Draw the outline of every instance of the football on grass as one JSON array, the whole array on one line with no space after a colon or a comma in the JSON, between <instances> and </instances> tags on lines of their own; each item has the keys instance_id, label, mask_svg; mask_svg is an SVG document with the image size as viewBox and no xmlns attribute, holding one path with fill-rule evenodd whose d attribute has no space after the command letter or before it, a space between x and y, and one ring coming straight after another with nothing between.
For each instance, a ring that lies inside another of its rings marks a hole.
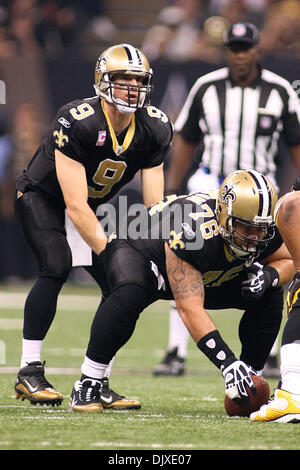
<instances>
[{"instance_id":1,"label":"football on grass","mask_svg":"<svg viewBox=\"0 0 300 470\"><path fill-rule=\"evenodd\" d=\"M266 380L261 376L252 375L252 379L256 387L257 391L256 393L251 392L247 386L247 389L250 400L246 403L240 405L232 400L225 396L224 404L227 415L234 416L249 417L252 412L259 410L260 407L268 402L270 394L270 388Z\"/></svg>"}]
</instances>

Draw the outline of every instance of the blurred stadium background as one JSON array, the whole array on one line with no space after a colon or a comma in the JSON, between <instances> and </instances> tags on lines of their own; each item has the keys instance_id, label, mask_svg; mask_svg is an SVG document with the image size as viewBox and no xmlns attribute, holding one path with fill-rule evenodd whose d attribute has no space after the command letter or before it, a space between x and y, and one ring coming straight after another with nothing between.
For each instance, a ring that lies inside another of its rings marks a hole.
<instances>
[{"instance_id":1,"label":"blurred stadium background","mask_svg":"<svg viewBox=\"0 0 300 470\"><path fill-rule=\"evenodd\" d=\"M35 262L24 241L13 214L14 177L27 165L59 107L68 101L93 95L94 65L99 54L110 45L122 42L130 43L142 49L148 57L154 71L154 91L152 103L166 112L174 121L191 86L197 77L225 64L222 43L223 31L236 21L248 21L254 23L261 31L261 53L263 64L271 70L280 74L300 89L300 35L300 0L153 0L149 2L138 0L4 0L0 1L0 79L5 85L5 96L1 97L0 114L0 287L29 281L35 277L36 269ZM282 193L289 190L296 173L283 145L280 156L279 179ZM140 199L139 177L125 190L132 201ZM71 277L71 283L92 283L78 268Z\"/></svg>"}]
</instances>

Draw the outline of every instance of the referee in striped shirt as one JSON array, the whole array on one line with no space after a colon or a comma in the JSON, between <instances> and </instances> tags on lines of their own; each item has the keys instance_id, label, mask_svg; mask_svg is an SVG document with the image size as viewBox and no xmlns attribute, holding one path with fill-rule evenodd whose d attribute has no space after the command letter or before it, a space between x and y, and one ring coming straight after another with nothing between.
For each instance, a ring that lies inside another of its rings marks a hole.
<instances>
[{"instance_id":1,"label":"referee in striped shirt","mask_svg":"<svg viewBox=\"0 0 300 470\"><path fill-rule=\"evenodd\" d=\"M195 82L175 123L175 132L172 148L172 156L166 178L166 190L168 194L179 192L184 178L191 167L196 148L200 153L200 163L187 182L187 191L191 193L219 187L223 180L229 173L238 169L255 169L268 177L279 190L276 177L279 137L283 138L290 152L294 165L300 175L300 104L296 93L289 82L280 76L261 67L258 62L258 54L259 32L254 25L247 23L236 23L228 30L224 41L228 66L202 76ZM153 371L154 375L180 375L184 373L188 334L173 303L170 314L169 344L165 358ZM271 370L268 375L278 375L280 371L276 367L276 344L270 356Z\"/></svg>"}]
</instances>

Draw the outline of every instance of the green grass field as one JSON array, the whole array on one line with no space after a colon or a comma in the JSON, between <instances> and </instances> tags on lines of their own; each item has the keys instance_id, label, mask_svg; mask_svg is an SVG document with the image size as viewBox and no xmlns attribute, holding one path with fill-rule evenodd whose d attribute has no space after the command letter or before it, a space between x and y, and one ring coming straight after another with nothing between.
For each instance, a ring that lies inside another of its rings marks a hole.
<instances>
[{"instance_id":1,"label":"green grass field","mask_svg":"<svg viewBox=\"0 0 300 470\"><path fill-rule=\"evenodd\" d=\"M0 293L0 341L5 347L5 364L0 366L0 417L1 421L0 450L109 450L114 452L128 450L139 450L162 451L180 450L185 454L198 450L300 450L300 427L292 424L251 423L247 418L228 418L224 409L224 382L218 370L204 357L190 339L186 373L185 377L167 378L152 377L151 370L161 360L168 338L168 302L157 302L143 313L132 338L116 357L110 383L112 388L124 395L140 397L142 409L133 411L109 411L96 415L70 413L68 409L69 396L74 382L80 375L80 367L88 340L91 321L98 302L97 289L93 287L77 287L68 284L64 289L60 298L57 315L43 347L43 357L46 361L47 378L65 397L60 408L34 407L27 401L15 400L14 383L20 360L22 331L22 313L25 293L30 286L1 288ZM226 310L221 312L210 312L223 336L235 353L239 354L239 342L236 329L242 312ZM272 378L269 382L272 394L278 381Z\"/></svg>"}]
</instances>

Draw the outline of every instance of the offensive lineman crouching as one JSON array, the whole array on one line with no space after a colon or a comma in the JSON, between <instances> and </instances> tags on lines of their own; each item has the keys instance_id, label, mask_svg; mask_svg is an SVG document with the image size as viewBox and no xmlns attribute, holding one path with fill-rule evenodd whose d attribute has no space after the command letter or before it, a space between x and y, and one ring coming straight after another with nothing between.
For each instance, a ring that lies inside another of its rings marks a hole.
<instances>
[{"instance_id":1,"label":"offensive lineman crouching","mask_svg":"<svg viewBox=\"0 0 300 470\"><path fill-rule=\"evenodd\" d=\"M105 249L106 272L110 290L97 310L91 329L91 335L84 361L81 368L83 375L75 384L71 395L70 406L71 411L101 411L101 404L96 394L91 393L91 388L96 387L111 359L132 335L139 315L145 308L158 299L174 299L182 319L198 347L220 370L225 380L225 391L229 397L238 401L248 400L246 385L253 389L252 373L258 374L262 370L280 328L283 303L283 285L291 280L294 270L290 256L273 222L274 207L277 199L274 187L264 176L254 170L232 172L224 181L219 190L187 196L171 197L148 210L149 228L154 217L158 215L157 222L160 233L158 237L114 238ZM244 310L239 326L241 352L239 361L224 340L206 310L235 308ZM164 219L177 204L185 217L178 222L176 216L170 218L170 229L166 237L163 233ZM200 243L193 244L197 237Z\"/></svg>"}]
</instances>

